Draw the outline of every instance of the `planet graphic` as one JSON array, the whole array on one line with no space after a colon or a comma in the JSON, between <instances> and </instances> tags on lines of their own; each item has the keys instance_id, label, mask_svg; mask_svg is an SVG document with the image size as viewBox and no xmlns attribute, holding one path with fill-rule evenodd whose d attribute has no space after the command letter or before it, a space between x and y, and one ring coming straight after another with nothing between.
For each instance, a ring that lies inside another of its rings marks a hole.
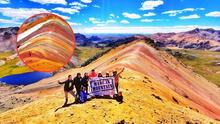
<instances>
[{"instance_id":1,"label":"planet graphic","mask_svg":"<svg viewBox=\"0 0 220 124\"><path fill-rule=\"evenodd\" d=\"M44 72L52 72L57 70L61 68L70 61L71 57L73 56L76 43L75 44L75 39L73 31L69 24L63 19L60 17L54 14L46 13L41 13L43 14L38 14L33 16L29 18L23 23L19 29L17 36L17 51L20 58L24 63L27 66L35 71Z\"/></svg>"}]
</instances>

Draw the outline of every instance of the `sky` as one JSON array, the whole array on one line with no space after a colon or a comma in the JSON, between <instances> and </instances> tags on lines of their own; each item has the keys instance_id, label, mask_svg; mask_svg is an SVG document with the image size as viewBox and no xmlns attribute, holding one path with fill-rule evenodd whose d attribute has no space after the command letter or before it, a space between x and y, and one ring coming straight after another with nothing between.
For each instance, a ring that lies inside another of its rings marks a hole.
<instances>
[{"instance_id":1,"label":"sky","mask_svg":"<svg viewBox=\"0 0 220 124\"><path fill-rule=\"evenodd\" d=\"M163 32L179 32L184 31L191 30L195 28L213 28L220 31L220 0L0 0L0 27L20 26L26 19L35 14L44 13L53 13L60 16L67 21L75 32L83 33L87 34L92 33L132 33L145 34Z\"/></svg>"}]
</instances>

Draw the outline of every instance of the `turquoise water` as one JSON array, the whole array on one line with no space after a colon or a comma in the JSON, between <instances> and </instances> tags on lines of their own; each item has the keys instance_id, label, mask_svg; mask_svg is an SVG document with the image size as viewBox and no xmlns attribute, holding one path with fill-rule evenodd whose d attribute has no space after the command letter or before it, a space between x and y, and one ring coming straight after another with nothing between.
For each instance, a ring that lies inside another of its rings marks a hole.
<instances>
[{"instance_id":1,"label":"turquoise water","mask_svg":"<svg viewBox=\"0 0 220 124\"><path fill-rule=\"evenodd\" d=\"M0 78L0 82L1 82L13 85L26 85L34 83L42 79L51 77L52 75L53 74L42 72L29 72L27 73L19 74L6 76L2 78Z\"/></svg>"}]
</instances>

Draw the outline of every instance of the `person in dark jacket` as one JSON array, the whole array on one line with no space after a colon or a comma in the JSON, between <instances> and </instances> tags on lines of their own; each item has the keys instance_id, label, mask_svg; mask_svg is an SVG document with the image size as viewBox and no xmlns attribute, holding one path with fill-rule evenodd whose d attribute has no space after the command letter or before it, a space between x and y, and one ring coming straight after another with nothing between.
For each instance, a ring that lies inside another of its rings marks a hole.
<instances>
[{"instance_id":1,"label":"person in dark jacket","mask_svg":"<svg viewBox=\"0 0 220 124\"><path fill-rule=\"evenodd\" d=\"M70 93L76 100L76 96L73 91L74 81L73 83L72 76L70 75L68 75L68 79L66 81L62 82L61 83L58 79L58 83L60 84L64 84L64 88L65 98L65 102L63 106L66 106L68 101L68 93Z\"/></svg>"},{"instance_id":2,"label":"person in dark jacket","mask_svg":"<svg viewBox=\"0 0 220 124\"><path fill-rule=\"evenodd\" d=\"M88 86L89 78L88 73L84 73L84 77L82 79L82 83L83 87L87 88L86 89L86 93L88 94Z\"/></svg>"},{"instance_id":3,"label":"person in dark jacket","mask_svg":"<svg viewBox=\"0 0 220 124\"><path fill-rule=\"evenodd\" d=\"M106 72L106 77L110 77L110 76L109 72Z\"/></svg>"},{"instance_id":4,"label":"person in dark jacket","mask_svg":"<svg viewBox=\"0 0 220 124\"><path fill-rule=\"evenodd\" d=\"M80 73L77 73L77 75L74 79L73 81L76 89L78 98L79 98L80 94L80 92L82 84L82 78Z\"/></svg>"},{"instance_id":5,"label":"person in dark jacket","mask_svg":"<svg viewBox=\"0 0 220 124\"><path fill-rule=\"evenodd\" d=\"M103 77L102 74L102 72L99 72L98 75L98 77Z\"/></svg>"}]
</instances>

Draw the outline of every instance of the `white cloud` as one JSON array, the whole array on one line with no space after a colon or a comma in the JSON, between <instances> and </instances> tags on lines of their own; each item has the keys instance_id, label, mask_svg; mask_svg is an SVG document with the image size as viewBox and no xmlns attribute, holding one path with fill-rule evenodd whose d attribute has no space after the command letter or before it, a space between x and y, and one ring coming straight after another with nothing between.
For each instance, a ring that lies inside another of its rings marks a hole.
<instances>
[{"instance_id":1,"label":"white cloud","mask_svg":"<svg viewBox=\"0 0 220 124\"><path fill-rule=\"evenodd\" d=\"M145 16L155 16L156 14L152 12L147 12L149 13L142 15Z\"/></svg>"},{"instance_id":2,"label":"white cloud","mask_svg":"<svg viewBox=\"0 0 220 124\"><path fill-rule=\"evenodd\" d=\"M188 12L192 11L190 12L201 10L206 10L203 8L184 8L186 9L178 10L172 10L163 12L162 14L168 14L170 16L177 16L175 15L180 14L184 12Z\"/></svg>"},{"instance_id":3,"label":"white cloud","mask_svg":"<svg viewBox=\"0 0 220 124\"><path fill-rule=\"evenodd\" d=\"M126 20L121 20L120 23L127 24L131 23L130 22Z\"/></svg>"},{"instance_id":4,"label":"white cloud","mask_svg":"<svg viewBox=\"0 0 220 124\"><path fill-rule=\"evenodd\" d=\"M87 5L77 2L73 2L68 5L70 5L82 8L85 7L87 7Z\"/></svg>"},{"instance_id":5,"label":"white cloud","mask_svg":"<svg viewBox=\"0 0 220 124\"><path fill-rule=\"evenodd\" d=\"M92 17L91 18L90 16L89 21L94 21L96 19Z\"/></svg>"},{"instance_id":6,"label":"white cloud","mask_svg":"<svg viewBox=\"0 0 220 124\"><path fill-rule=\"evenodd\" d=\"M14 19L26 19L30 17L31 16L36 15L34 14L44 13L48 13L51 11L41 8L17 8L19 9L11 8L0 8L0 13L5 16L10 17Z\"/></svg>"},{"instance_id":7,"label":"white cloud","mask_svg":"<svg viewBox=\"0 0 220 124\"><path fill-rule=\"evenodd\" d=\"M0 0L0 4L9 4L10 2L10 0Z\"/></svg>"},{"instance_id":8,"label":"white cloud","mask_svg":"<svg viewBox=\"0 0 220 124\"><path fill-rule=\"evenodd\" d=\"M80 26L81 24L81 23L69 22L68 23L72 26Z\"/></svg>"},{"instance_id":9,"label":"white cloud","mask_svg":"<svg viewBox=\"0 0 220 124\"><path fill-rule=\"evenodd\" d=\"M138 19L142 17L138 14L132 13L123 12L125 13L122 13L123 16L131 19Z\"/></svg>"},{"instance_id":10,"label":"white cloud","mask_svg":"<svg viewBox=\"0 0 220 124\"><path fill-rule=\"evenodd\" d=\"M197 28L203 28L201 29L209 28L213 28L217 30L220 30L220 26L206 26L190 25L183 26L179 25L181 26L175 26L159 27L145 27L147 26L141 27L127 27L129 26L123 27L98 27L82 28L78 30L78 32L83 33L123 33L144 34L161 33L175 32L179 32L188 31Z\"/></svg>"},{"instance_id":11,"label":"white cloud","mask_svg":"<svg viewBox=\"0 0 220 124\"><path fill-rule=\"evenodd\" d=\"M81 0L81 2L87 3L91 3L93 1L91 0Z\"/></svg>"},{"instance_id":12,"label":"white cloud","mask_svg":"<svg viewBox=\"0 0 220 124\"><path fill-rule=\"evenodd\" d=\"M72 14L79 13L79 10L72 8L68 8L56 7L58 8L54 8L53 10L60 11L60 12Z\"/></svg>"},{"instance_id":13,"label":"white cloud","mask_svg":"<svg viewBox=\"0 0 220 124\"><path fill-rule=\"evenodd\" d=\"M97 24L104 23L99 20L101 19L90 17L89 20L91 22L94 24Z\"/></svg>"},{"instance_id":14,"label":"white cloud","mask_svg":"<svg viewBox=\"0 0 220 124\"><path fill-rule=\"evenodd\" d=\"M142 19L141 22L153 22L155 20L151 19Z\"/></svg>"},{"instance_id":15,"label":"white cloud","mask_svg":"<svg viewBox=\"0 0 220 124\"><path fill-rule=\"evenodd\" d=\"M68 16L61 15L57 13L52 13L55 14L61 17L66 20L69 20L71 18Z\"/></svg>"},{"instance_id":16,"label":"white cloud","mask_svg":"<svg viewBox=\"0 0 220 124\"><path fill-rule=\"evenodd\" d=\"M181 19L193 19L200 18L200 16L196 14L193 14L193 15L178 17Z\"/></svg>"},{"instance_id":17,"label":"white cloud","mask_svg":"<svg viewBox=\"0 0 220 124\"><path fill-rule=\"evenodd\" d=\"M116 23L116 21L114 20L107 20L106 23Z\"/></svg>"},{"instance_id":18,"label":"white cloud","mask_svg":"<svg viewBox=\"0 0 220 124\"><path fill-rule=\"evenodd\" d=\"M204 16L213 17L220 17L220 12L218 11L214 11L209 13L208 13Z\"/></svg>"},{"instance_id":19,"label":"white cloud","mask_svg":"<svg viewBox=\"0 0 220 124\"><path fill-rule=\"evenodd\" d=\"M20 23L13 20L1 19L0 18L0 23L15 24L20 24Z\"/></svg>"},{"instance_id":20,"label":"white cloud","mask_svg":"<svg viewBox=\"0 0 220 124\"><path fill-rule=\"evenodd\" d=\"M100 23L95 26L97 26L101 27L106 26L106 23Z\"/></svg>"},{"instance_id":21,"label":"white cloud","mask_svg":"<svg viewBox=\"0 0 220 124\"><path fill-rule=\"evenodd\" d=\"M98 8L100 8L100 6L95 4L94 6L93 4L93 7Z\"/></svg>"},{"instance_id":22,"label":"white cloud","mask_svg":"<svg viewBox=\"0 0 220 124\"><path fill-rule=\"evenodd\" d=\"M67 4L66 0L31 0L29 1L36 2L42 4L59 4L66 5Z\"/></svg>"},{"instance_id":23,"label":"white cloud","mask_svg":"<svg viewBox=\"0 0 220 124\"><path fill-rule=\"evenodd\" d=\"M155 8L156 7L164 4L165 3L161 0L153 0L155 1L149 0L151 1L146 1L142 3L142 8L141 6L140 10L154 10Z\"/></svg>"},{"instance_id":24,"label":"white cloud","mask_svg":"<svg viewBox=\"0 0 220 124\"><path fill-rule=\"evenodd\" d=\"M111 13L110 15L111 17L115 17L115 15Z\"/></svg>"}]
</instances>

